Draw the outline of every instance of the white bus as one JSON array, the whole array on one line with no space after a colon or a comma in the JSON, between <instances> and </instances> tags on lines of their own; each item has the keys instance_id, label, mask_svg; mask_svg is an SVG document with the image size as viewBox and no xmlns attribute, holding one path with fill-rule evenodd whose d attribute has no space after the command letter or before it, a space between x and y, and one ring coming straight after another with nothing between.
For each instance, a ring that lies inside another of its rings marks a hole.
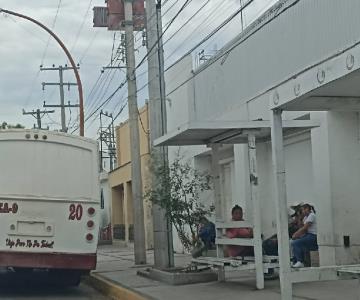
<instances>
[{"instance_id":1,"label":"white bus","mask_svg":"<svg viewBox=\"0 0 360 300\"><path fill-rule=\"evenodd\" d=\"M68 279L72 278L74 283L78 283L81 274L88 272L96 267L96 254L99 225L100 194L98 166L98 147L95 141L80 137L57 132L34 130L0 130L0 267L10 267L15 270L48 270L57 275L61 274Z\"/></svg>"}]
</instances>

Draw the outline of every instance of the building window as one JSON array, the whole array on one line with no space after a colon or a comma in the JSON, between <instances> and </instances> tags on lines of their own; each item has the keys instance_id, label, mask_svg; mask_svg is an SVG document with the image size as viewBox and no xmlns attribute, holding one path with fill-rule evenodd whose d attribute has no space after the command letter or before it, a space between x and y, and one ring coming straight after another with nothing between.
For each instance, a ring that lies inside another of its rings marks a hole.
<instances>
[{"instance_id":1,"label":"building window","mask_svg":"<svg viewBox=\"0 0 360 300\"><path fill-rule=\"evenodd\" d=\"M103 189L101 189L101 199L100 199L101 201L100 206L101 204L101 209L104 209L104 198Z\"/></svg>"}]
</instances>

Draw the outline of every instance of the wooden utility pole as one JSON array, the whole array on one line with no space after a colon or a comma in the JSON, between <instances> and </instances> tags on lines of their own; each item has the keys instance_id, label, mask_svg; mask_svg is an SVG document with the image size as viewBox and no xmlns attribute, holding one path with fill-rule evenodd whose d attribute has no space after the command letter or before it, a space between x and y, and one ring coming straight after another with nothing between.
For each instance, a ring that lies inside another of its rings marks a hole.
<instances>
[{"instance_id":1,"label":"wooden utility pole","mask_svg":"<svg viewBox=\"0 0 360 300\"><path fill-rule=\"evenodd\" d=\"M64 83L63 76L63 71L66 70L71 70L74 68L66 66L65 67L61 66L60 65L57 69L55 66L49 68L45 68L41 66L40 69L42 71L52 71L56 70L59 71L59 82L51 83L42 82L43 89L48 85L59 86L60 96L60 105L47 105L44 101L44 107L49 107L53 108L58 107L61 109L61 124L62 128L61 131L66 133L68 129L66 125L66 116L65 109L68 108L75 107L79 107L79 105L75 104L69 104L71 103L65 104L64 93L64 86L68 86L68 89L70 89L70 86L75 86L78 84L76 83Z\"/></svg>"},{"instance_id":2,"label":"wooden utility pole","mask_svg":"<svg viewBox=\"0 0 360 300\"><path fill-rule=\"evenodd\" d=\"M165 165L168 163L168 151L167 147L161 147L157 148L153 147L154 140L164 135L167 131L165 82L164 75L164 60L162 40L161 1L150 0L146 2L147 20L147 47L149 52L148 59L149 100L149 112L150 134L151 153L157 157L156 161ZM174 266L174 260L172 234L172 227L166 216L166 212L158 205L153 204L154 247L154 256L155 268L163 269ZM153 176L153 185L157 185L157 178Z\"/></svg>"},{"instance_id":3,"label":"wooden utility pole","mask_svg":"<svg viewBox=\"0 0 360 300\"><path fill-rule=\"evenodd\" d=\"M139 113L137 103L137 90L135 68L134 30L133 17L133 0L124 0L125 18L125 29L126 51L126 61L128 85L128 97L129 119L130 136L131 158L132 184L133 205L134 217L134 244L135 264L145 264L146 262L145 235L144 220L143 195L142 187L141 166L140 146L139 133L139 126L138 121Z\"/></svg>"},{"instance_id":4,"label":"wooden utility pole","mask_svg":"<svg viewBox=\"0 0 360 300\"><path fill-rule=\"evenodd\" d=\"M53 110L49 111L45 110L41 111L42 110L38 109L35 111L34 110L29 112L26 112L23 108L23 115L30 115L34 117L37 121L37 128L35 124L34 123L34 128L42 130L42 129L47 130L49 129L47 128L42 128L42 124L41 121L42 117L41 114L45 114L54 113L55 111Z\"/></svg>"}]
</instances>

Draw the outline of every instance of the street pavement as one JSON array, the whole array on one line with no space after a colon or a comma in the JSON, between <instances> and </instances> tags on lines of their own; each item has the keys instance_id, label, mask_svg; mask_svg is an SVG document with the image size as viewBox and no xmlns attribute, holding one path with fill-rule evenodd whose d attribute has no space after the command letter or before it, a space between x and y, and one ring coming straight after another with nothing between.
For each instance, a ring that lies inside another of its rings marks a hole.
<instances>
[{"instance_id":1,"label":"street pavement","mask_svg":"<svg viewBox=\"0 0 360 300\"><path fill-rule=\"evenodd\" d=\"M135 273L142 267L134 265L133 249L129 248L121 248L118 246L101 246L98 250L98 264L97 269L94 274L117 285L123 289L127 289L137 293L142 296L142 299L177 300L189 299L200 300L236 299L249 300L281 300L280 291L279 280L266 281L264 290L255 290L255 274L250 272L240 272L228 273L226 277L226 282L214 282L174 286L139 276ZM360 286L358 280L345 280L341 281L300 283L294 285L294 300L360 300ZM189 255L181 254L175 254L175 261L177 266L185 266L191 259ZM153 252L148 250L147 255L149 265L153 263Z\"/></svg>"},{"instance_id":2,"label":"street pavement","mask_svg":"<svg viewBox=\"0 0 360 300\"><path fill-rule=\"evenodd\" d=\"M36 273L16 275L14 272L8 272L3 269L0 272L0 300L49 300L47 299L55 300L91 300L89 299L98 300L105 300L109 299L98 292L88 285L81 283L79 287L66 287L50 285L42 274L34 274Z\"/></svg>"}]
</instances>

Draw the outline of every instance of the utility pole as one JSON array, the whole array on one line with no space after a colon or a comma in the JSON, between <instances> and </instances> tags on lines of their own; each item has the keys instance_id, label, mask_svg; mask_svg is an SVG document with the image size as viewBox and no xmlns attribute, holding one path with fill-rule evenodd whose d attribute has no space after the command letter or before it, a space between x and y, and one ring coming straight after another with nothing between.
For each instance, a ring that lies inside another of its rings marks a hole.
<instances>
[{"instance_id":1,"label":"utility pole","mask_svg":"<svg viewBox=\"0 0 360 300\"><path fill-rule=\"evenodd\" d=\"M115 137L114 130L114 118L112 114L107 112L103 112L101 109L100 114L100 145L101 167L101 171L103 171L103 162L105 158L110 160L110 170L111 172L114 168L116 157ZM106 127L103 126L103 116L107 117L111 119L111 123ZM107 149L107 156L103 155ZM106 147L105 149L104 147L104 143Z\"/></svg>"},{"instance_id":2,"label":"utility pole","mask_svg":"<svg viewBox=\"0 0 360 300\"><path fill-rule=\"evenodd\" d=\"M60 96L60 105L46 105L44 100L44 104L43 107L57 107L61 108L61 124L62 128L61 131L63 132L67 132L66 120L66 116L65 109L68 108L75 107L79 107L79 105L75 104L71 105L69 101L67 105L65 105L64 92L64 86L67 86L69 91L71 86L75 86L78 84L76 83L64 83L63 76L63 72L66 70L73 70L73 68L66 65L64 66L66 67L61 66L57 67L54 66L50 68L45 68L41 66L40 69L42 71L52 71L56 70L59 71L59 82L51 83L47 83L43 82L42 85L44 91L45 87L45 86L49 86L54 85L59 86ZM79 67L76 68L79 69Z\"/></svg>"},{"instance_id":3,"label":"utility pole","mask_svg":"<svg viewBox=\"0 0 360 300\"><path fill-rule=\"evenodd\" d=\"M50 128L42 128L42 124L41 121L42 117L41 114L54 113L55 111L53 110L49 111L45 110L41 111L42 110L38 109L36 111L26 112L23 108L23 115L32 115L37 121L37 128L35 124L34 123L34 128L42 130L47 130Z\"/></svg>"},{"instance_id":4,"label":"utility pole","mask_svg":"<svg viewBox=\"0 0 360 300\"><path fill-rule=\"evenodd\" d=\"M151 152L159 158L159 163L168 164L168 151L167 147L154 148L154 140L165 134L167 130L166 107L165 81L164 76L164 61L162 37L161 1L150 0L146 2L147 20L147 47L149 52L148 59L149 97L149 115ZM159 206L153 204L154 247L154 254L155 268L162 269L174 266L173 242L172 235L172 226L166 216L166 211ZM156 179L153 175L153 185L157 185ZM157 77L159 80L152 80Z\"/></svg>"},{"instance_id":5,"label":"utility pole","mask_svg":"<svg viewBox=\"0 0 360 300\"><path fill-rule=\"evenodd\" d=\"M124 0L125 18L125 30L126 52L127 80L128 78L128 96L129 118L130 139L131 155L132 187L134 219L134 242L135 264L146 264L145 236L144 219L143 196L142 188L141 165L139 130L138 117L139 115L137 103L137 91L135 67L134 30L133 15L133 0Z\"/></svg>"}]
</instances>

